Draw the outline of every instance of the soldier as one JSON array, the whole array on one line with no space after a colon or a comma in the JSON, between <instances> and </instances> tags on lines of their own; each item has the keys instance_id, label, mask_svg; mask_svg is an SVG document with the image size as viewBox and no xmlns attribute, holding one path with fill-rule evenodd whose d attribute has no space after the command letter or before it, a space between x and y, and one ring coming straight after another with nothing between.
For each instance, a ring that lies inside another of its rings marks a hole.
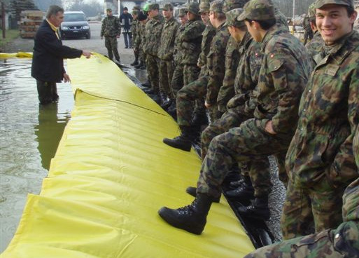
<instances>
[{"instance_id":1,"label":"soldier","mask_svg":"<svg viewBox=\"0 0 359 258\"><path fill-rule=\"evenodd\" d=\"M328 229L318 233L292 239L261 248L246 256L243 258L270 258L274 257L279 258L308 258L312 257L329 258L338 258L342 257L353 258L359 258L359 179L357 179L346 188L343 197L342 217L344 222L339 225L336 229ZM359 168L359 157L357 161ZM355 155L359 156L359 152Z\"/></svg>"},{"instance_id":2,"label":"soldier","mask_svg":"<svg viewBox=\"0 0 359 258\"><path fill-rule=\"evenodd\" d=\"M137 44L136 41L138 40L139 34L138 36L138 31L139 23L137 19L139 11L140 10L135 9L134 8L132 12L133 20L133 21L131 25L132 37L132 39L133 45L132 45L134 53L135 58L134 62L129 65L133 66L137 66L139 64L138 59L139 61L139 57L138 46L135 45Z\"/></svg>"},{"instance_id":3,"label":"soldier","mask_svg":"<svg viewBox=\"0 0 359 258\"><path fill-rule=\"evenodd\" d=\"M306 13L305 16L304 16L302 25L304 30L304 45L306 45L309 39L309 42L313 37L313 32L310 25L310 18Z\"/></svg>"},{"instance_id":4,"label":"soldier","mask_svg":"<svg viewBox=\"0 0 359 258\"><path fill-rule=\"evenodd\" d=\"M315 19L315 5L314 3L309 6L308 10L308 14L311 30L312 28L313 33L313 37L311 41L310 41L305 45L311 58L312 62L312 67L314 68L320 60L321 59L320 55L318 55L321 51L324 45L324 42L317 28Z\"/></svg>"},{"instance_id":5,"label":"soldier","mask_svg":"<svg viewBox=\"0 0 359 258\"><path fill-rule=\"evenodd\" d=\"M294 132L293 128L296 124L299 99L307 81L310 70L309 61L306 50L300 41L289 33L281 31L276 25L273 6L266 0L252 0L244 6L244 10L241 15L237 17L237 21L244 21L249 32L255 41L261 42L263 55L262 64L259 72L257 101L254 113L255 119L246 120L241 125L213 138L210 144L207 155L203 161L197 185L196 198L190 205L177 209L171 209L164 207L159 210L159 214L168 224L195 234L201 234L205 226L207 215L213 201L221 196L221 184L235 163L256 162L276 153L286 152ZM250 206L244 207L239 211L249 217L257 211L268 208L268 196L255 196L254 200Z\"/></svg>"},{"instance_id":6,"label":"soldier","mask_svg":"<svg viewBox=\"0 0 359 258\"><path fill-rule=\"evenodd\" d=\"M146 68L145 64L146 56L144 52L145 34L145 26L148 20L147 15L140 11L137 18L139 23L138 24L137 32L138 36L136 39L134 49L138 52L140 63L134 67L137 69L141 69L143 70ZM147 86L150 87L150 84Z\"/></svg>"},{"instance_id":7,"label":"soldier","mask_svg":"<svg viewBox=\"0 0 359 258\"><path fill-rule=\"evenodd\" d=\"M160 101L158 96L159 92L159 72L160 60L158 56L158 51L159 49L162 30L164 23L164 18L159 13L159 4L150 4L148 8L148 17L150 18L145 27L145 38L144 51L146 55L146 66L151 87L151 91L146 92L156 95L156 101Z\"/></svg>"},{"instance_id":8,"label":"soldier","mask_svg":"<svg viewBox=\"0 0 359 258\"><path fill-rule=\"evenodd\" d=\"M167 109L171 104L175 97L171 85L171 83L174 70L173 59L174 46L175 38L179 24L173 16L173 6L170 4L165 4L162 10L163 15L165 18L165 23L163 27L160 43L160 47L158 53L160 59L159 79L159 83L160 89L163 94L161 108ZM169 100L166 99L169 98Z\"/></svg>"},{"instance_id":9,"label":"soldier","mask_svg":"<svg viewBox=\"0 0 359 258\"><path fill-rule=\"evenodd\" d=\"M112 9L108 8L110 9L107 9L107 17L105 17L102 23L101 32L101 38L102 40L104 36L105 38L105 45L108 51L108 56L110 60L112 60L114 55L117 62L120 62L120 58L117 47L117 38L119 38L121 34L121 27L118 18L112 15Z\"/></svg>"},{"instance_id":10,"label":"soldier","mask_svg":"<svg viewBox=\"0 0 359 258\"><path fill-rule=\"evenodd\" d=\"M181 64L182 58L183 60L182 54L183 50L181 44L182 46L182 42L180 41L181 35L183 32L187 23L188 19L186 13L186 8L181 8L179 11L179 15L178 15L181 23L177 31L175 39L174 48L174 63L175 67L171 83L172 90L175 97L167 111L171 114L173 114L175 109L175 101L177 94L177 93L183 86L183 64Z\"/></svg>"},{"instance_id":11,"label":"soldier","mask_svg":"<svg viewBox=\"0 0 359 258\"><path fill-rule=\"evenodd\" d=\"M353 30L353 24L357 16L352 0L316 0L316 23L324 41L325 45L321 54L322 58L315 68L302 96L299 109L299 122L287 154L286 165L290 180L288 186L286 200L284 204L281 226L284 238L287 239L308 234L307 227L314 222L316 232L329 228L335 228L342 222L341 211L342 196L345 188L354 178L358 177L358 170L355 164L352 148L355 127L358 122L358 108L359 96L358 87L359 69L358 65L359 51L359 33Z\"/></svg>"},{"instance_id":12,"label":"soldier","mask_svg":"<svg viewBox=\"0 0 359 258\"><path fill-rule=\"evenodd\" d=\"M177 98L177 121L181 130L181 135L173 139L164 138L163 142L172 147L181 149L186 151L190 151L193 142L198 132L198 128L192 122L192 116L194 112L194 108L192 102L205 97L205 105L209 112L211 120L212 122L219 118L219 115L216 101L219 89L222 83L224 76L224 58L226 45L230 36L226 26L224 26L225 22L225 15L222 11L223 2L221 0L212 1L210 8L210 22L216 29L216 34L212 40L210 50L207 56L206 63L206 74L197 79L196 81L183 87L178 93Z\"/></svg>"}]
</instances>

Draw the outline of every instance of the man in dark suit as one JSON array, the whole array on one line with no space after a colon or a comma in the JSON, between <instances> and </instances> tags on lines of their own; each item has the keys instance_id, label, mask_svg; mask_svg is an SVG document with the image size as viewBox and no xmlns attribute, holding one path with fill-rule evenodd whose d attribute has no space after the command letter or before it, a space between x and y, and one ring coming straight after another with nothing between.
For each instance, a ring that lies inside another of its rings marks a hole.
<instances>
[{"instance_id":1,"label":"man in dark suit","mask_svg":"<svg viewBox=\"0 0 359 258\"><path fill-rule=\"evenodd\" d=\"M64 18L64 9L55 5L49 6L49 8L45 19L38 30L35 37L33 57L31 74L37 81L37 87L40 104L45 105L57 101L58 99L56 83L63 80L66 82L70 81L70 77L66 72L63 65L63 58L77 58L84 54L88 59L91 55L91 53L87 51L71 48L63 45L59 34L58 29Z\"/></svg>"}]
</instances>

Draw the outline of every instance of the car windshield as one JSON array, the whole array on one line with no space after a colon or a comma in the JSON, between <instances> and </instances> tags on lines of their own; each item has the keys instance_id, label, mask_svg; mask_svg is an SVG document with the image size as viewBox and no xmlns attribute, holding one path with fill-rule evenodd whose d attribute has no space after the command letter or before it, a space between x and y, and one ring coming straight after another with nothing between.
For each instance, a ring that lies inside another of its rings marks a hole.
<instances>
[{"instance_id":1,"label":"car windshield","mask_svg":"<svg viewBox=\"0 0 359 258\"><path fill-rule=\"evenodd\" d=\"M76 21L86 21L85 16L84 14L78 13L69 13L64 15L64 20L65 22Z\"/></svg>"}]
</instances>

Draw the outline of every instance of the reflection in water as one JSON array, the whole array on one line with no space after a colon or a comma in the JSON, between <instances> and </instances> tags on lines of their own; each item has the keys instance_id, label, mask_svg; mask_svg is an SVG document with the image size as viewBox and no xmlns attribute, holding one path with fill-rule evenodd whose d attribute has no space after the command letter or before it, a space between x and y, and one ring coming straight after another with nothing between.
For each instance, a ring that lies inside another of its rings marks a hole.
<instances>
[{"instance_id":1,"label":"reflection in water","mask_svg":"<svg viewBox=\"0 0 359 258\"><path fill-rule=\"evenodd\" d=\"M69 117L62 118L58 119L58 103L53 103L48 105L39 105L38 123L35 127L35 134L37 137L38 145L38 149L41 155L41 159L42 167L49 170L51 160L55 155L58 145Z\"/></svg>"},{"instance_id":2,"label":"reflection in water","mask_svg":"<svg viewBox=\"0 0 359 258\"><path fill-rule=\"evenodd\" d=\"M47 176L50 160L54 155L70 113L74 104L73 96L70 84L58 83L59 102L45 107L39 107L37 94L36 81L31 76L31 59L12 59L0 60L0 254L4 251L14 234L20 219L28 193L39 194L43 178Z\"/></svg>"}]
</instances>

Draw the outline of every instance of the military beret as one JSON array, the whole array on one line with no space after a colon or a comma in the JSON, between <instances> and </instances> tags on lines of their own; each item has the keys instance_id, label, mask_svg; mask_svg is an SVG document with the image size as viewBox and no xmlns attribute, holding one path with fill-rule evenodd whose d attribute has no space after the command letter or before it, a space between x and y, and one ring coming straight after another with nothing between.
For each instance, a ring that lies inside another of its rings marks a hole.
<instances>
[{"instance_id":1,"label":"military beret","mask_svg":"<svg viewBox=\"0 0 359 258\"><path fill-rule=\"evenodd\" d=\"M150 4L148 7L149 12L151 10L159 10L159 4L153 3L154 4Z\"/></svg>"},{"instance_id":2,"label":"military beret","mask_svg":"<svg viewBox=\"0 0 359 258\"><path fill-rule=\"evenodd\" d=\"M315 3L315 8L318 9L319 9L325 5L329 4L342 5L347 6L354 7L354 5L353 0L317 0Z\"/></svg>"},{"instance_id":3,"label":"military beret","mask_svg":"<svg viewBox=\"0 0 359 258\"><path fill-rule=\"evenodd\" d=\"M241 0L224 0L223 7L223 12L225 13L233 9L242 8L243 8L244 4L245 1Z\"/></svg>"},{"instance_id":4,"label":"military beret","mask_svg":"<svg viewBox=\"0 0 359 258\"><path fill-rule=\"evenodd\" d=\"M187 9L188 12L192 12L191 13L196 15L200 15L199 12L199 4L195 2L191 2L193 3L189 3Z\"/></svg>"},{"instance_id":5,"label":"military beret","mask_svg":"<svg viewBox=\"0 0 359 258\"><path fill-rule=\"evenodd\" d=\"M213 12L219 13L223 13L223 1L221 0L217 0L213 1L210 5L210 11Z\"/></svg>"},{"instance_id":6,"label":"military beret","mask_svg":"<svg viewBox=\"0 0 359 258\"><path fill-rule=\"evenodd\" d=\"M187 9L185 8L181 8L180 7L178 16L181 17L185 16L186 14Z\"/></svg>"},{"instance_id":7,"label":"military beret","mask_svg":"<svg viewBox=\"0 0 359 258\"><path fill-rule=\"evenodd\" d=\"M237 21L237 17L243 12L243 9L242 8L238 8L236 9L231 10L227 12L226 13L226 21L225 25L228 26L233 26L239 28L245 26L245 23L242 21Z\"/></svg>"},{"instance_id":8,"label":"military beret","mask_svg":"<svg viewBox=\"0 0 359 258\"><path fill-rule=\"evenodd\" d=\"M199 6L199 13L208 12L209 12L210 5L209 1L201 1L200 5Z\"/></svg>"},{"instance_id":9,"label":"military beret","mask_svg":"<svg viewBox=\"0 0 359 258\"><path fill-rule=\"evenodd\" d=\"M272 4L272 3L267 0L250 0L250 1L246 3L244 7L244 11L242 13L237 19L239 21L243 21L246 19L260 21L275 19L274 8Z\"/></svg>"},{"instance_id":10,"label":"military beret","mask_svg":"<svg viewBox=\"0 0 359 258\"><path fill-rule=\"evenodd\" d=\"M164 4L164 6L162 8L162 10L169 11L173 10L173 5L169 3L168 3Z\"/></svg>"}]
</instances>

